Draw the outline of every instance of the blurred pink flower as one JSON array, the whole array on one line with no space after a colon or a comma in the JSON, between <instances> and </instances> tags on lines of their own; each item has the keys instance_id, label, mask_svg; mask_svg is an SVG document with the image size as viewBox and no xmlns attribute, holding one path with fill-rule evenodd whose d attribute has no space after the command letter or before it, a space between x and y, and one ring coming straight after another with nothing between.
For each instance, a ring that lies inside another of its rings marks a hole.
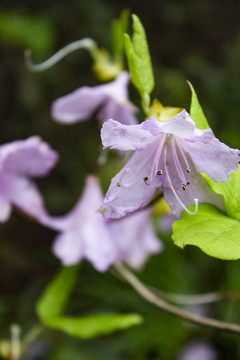
<instances>
[{"instance_id":1,"label":"blurred pink flower","mask_svg":"<svg viewBox=\"0 0 240 360\"><path fill-rule=\"evenodd\" d=\"M45 210L44 207L42 197L35 184L31 179L33 177L41 177L47 175L58 159L57 153L50 148L48 144L42 141L39 137L35 136L24 140L19 140L0 146L0 222L4 222L8 220L13 206L32 217L39 220Z\"/></svg>"},{"instance_id":2,"label":"blurred pink flower","mask_svg":"<svg viewBox=\"0 0 240 360\"><path fill-rule=\"evenodd\" d=\"M88 175L82 195L73 210L65 216L57 218L50 217L46 217L44 224L60 232L55 241L53 247L54 254L62 261L63 265L69 265L76 264L84 258L91 262L94 267L99 271L104 271L117 260L123 261L135 268L140 268L146 260L149 254L155 253L160 251L162 247L161 243L155 235L151 224L150 215L150 209L145 210L120 220L112 221L105 220L99 212L97 211L103 200L103 195L96 177Z\"/></svg>"},{"instance_id":3,"label":"blurred pink flower","mask_svg":"<svg viewBox=\"0 0 240 360\"><path fill-rule=\"evenodd\" d=\"M58 122L67 124L71 124L80 121L88 120L97 110L97 117L102 123L110 118L114 118L120 122L120 123L133 125L137 123L135 115L136 109L134 105L129 100L127 87L129 80L129 73L123 70L115 80L106 84L93 87L84 86L54 101L52 105L52 117Z\"/></svg>"}]
</instances>

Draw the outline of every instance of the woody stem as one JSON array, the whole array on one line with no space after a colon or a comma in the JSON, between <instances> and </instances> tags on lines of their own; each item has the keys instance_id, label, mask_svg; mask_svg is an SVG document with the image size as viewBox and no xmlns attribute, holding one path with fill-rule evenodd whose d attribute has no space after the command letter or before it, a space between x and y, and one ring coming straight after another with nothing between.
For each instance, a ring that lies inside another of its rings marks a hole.
<instances>
[{"instance_id":1,"label":"woody stem","mask_svg":"<svg viewBox=\"0 0 240 360\"><path fill-rule=\"evenodd\" d=\"M214 319L202 316L179 308L166 302L160 298L146 287L143 283L120 262L116 262L114 265L115 270L133 287L140 296L150 303L167 312L183 319L194 323L200 325L202 325L217 329L236 333L240 333L240 326L236 324L219 321Z\"/></svg>"}]
</instances>

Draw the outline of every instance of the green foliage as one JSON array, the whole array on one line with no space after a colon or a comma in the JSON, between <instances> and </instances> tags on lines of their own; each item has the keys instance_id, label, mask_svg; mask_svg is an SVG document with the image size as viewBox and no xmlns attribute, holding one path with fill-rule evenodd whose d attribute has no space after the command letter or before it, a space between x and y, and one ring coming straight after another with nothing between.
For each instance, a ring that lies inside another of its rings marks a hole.
<instances>
[{"instance_id":1,"label":"green foliage","mask_svg":"<svg viewBox=\"0 0 240 360\"><path fill-rule=\"evenodd\" d=\"M184 211L181 216L180 220L173 223L173 233L172 238L175 244L181 248L183 248L187 245L193 245L199 247L202 251L211 256L225 260L235 260L240 258L240 222L227 216L211 204L200 204L198 212L196 215L191 215Z\"/></svg>"},{"instance_id":2,"label":"green foliage","mask_svg":"<svg viewBox=\"0 0 240 360\"><path fill-rule=\"evenodd\" d=\"M44 293L38 301L36 310L39 317L44 323L48 324L49 320L59 315L63 312L65 306L76 283L79 269L79 265L74 265L76 266L62 267L55 277L50 283L45 290Z\"/></svg>"},{"instance_id":3,"label":"green foliage","mask_svg":"<svg viewBox=\"0 0 240 360\"><path fill-rule=\"evenodd\" d=\"M54 329L62 331L72 336L86 339L101 335L105 335L117 330L122 330L134 325L140 324L142 321L142 317L137 314L127 314L123 315L119 314L97 314L79 317L62 316L63 311L76 283L79 269L79 265L74 265L76 266L62 267L55 277L47 287L37 304L37 313L42 322L47 326Z\"/></svg>"},{"instance_id":4,"label":"green foliage","mask_svg":"<svg viewBox=\"0 0 240 360\"><path fill-rule=\"evenodd\" d=\"M26 15L22 15L14 13L8 13L1 10L0 13L0 39L7 42L20 46L24 48L29 48L37 54L44 53L48 52L52 47L54 42L55 36L54 28L49 20L47 20L43 17L35 17Z\"/></svg>"},{"instance_id":5,"label":"green foliage","mask_svg":"<svg viewBox=\"0 0 240 360\"><path fill-rule=\"evenodd\" d=\"M196 93L192 85L188 80L187 82L190 88L192 96L191 98L190 115L192 119L193 119L195 123L197 128L202 129L206 129L210 127L204 114L200 104Z\"/></svg>"},{"instance_id":6,"label":"green foliage","mask_svg":"<svg viewBox=\"0 0 240 360\"><path fill-rule=\"evenodd\" d=\"M122 55L124 50L124 38L123 34L127 32L128 31L129 17L129 11L128 9L124 9L121 13L119 19L114 19L112 22L112 49L113 55L117 57Z\"/></svg>"},{"instance_id":7,"label":"green foliage","mask_svg":"<svg viewBox=\"0 0 240 360\"><path fill-rule=\"evenodd\" d=\"M240 167L237 171L233 172L230 176L230 180L226 182L222 183L216 183L210 178L205 174L203 174L204 177L209 186L213 191L222 195L223 195L226 213L231 217L235 219L240 220Z\"/></svg>"},{"instance_id":8,"label":"green foliage","mask_svg":"<svg viewBox=\"0 0 240 360\"><path fill-rule=\"evenodd\" d=\"M143 100L150 94L154 87L154 80L150 56L148 46L144 29L139 19L136 15L133 15L133 37L131 42L129 35L125 34L125 48L132 81L138 90Z\"/></svg>"},{"instance_id":9,"label":"green foliage","mask_svg":"<svg viewBox=\"0 0 240 360\"><path fill-rule=\"evenodd\" d=\"M72 336L86 339L94 337L101 335L106 335L111 333L117 330L123 330L131 326L136 325L142 323L142 317L137 314L128 314L124 315L118 314L98 314L94 315L78 317L57 317L50 320L49 324L52 328L63 331Z\"/></svg>"}]
</instances>

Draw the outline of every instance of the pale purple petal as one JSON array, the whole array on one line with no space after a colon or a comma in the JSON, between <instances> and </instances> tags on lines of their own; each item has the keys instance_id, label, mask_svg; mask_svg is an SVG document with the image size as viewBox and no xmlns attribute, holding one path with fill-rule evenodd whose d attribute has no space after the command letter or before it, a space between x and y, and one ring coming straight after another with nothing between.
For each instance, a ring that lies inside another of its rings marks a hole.
<instances>
[{"instance_id":1,"label":"pale purple petal","mask_svg":"<svg viewBox=\"0 0 240 360\"><path fill-rule=\"evenodd\" d=\"M53 248L55 253L61 260L65 264L73 264L78 262L83 258L88 259L98 271L104 271L115 261L117 254L108 229L101 215L97 211L103 199L103 197L97 178L90 176L86 179L86 183L81 197L72 211L68 214L59 218L45 218L45 224L53 228L62 232L62 234L57 238Z\"/></svg>"},{"instance_id":2,"label":"pale purple petal","mask_svg":"<svg viewBox=\"0 0 240 360\"><path fill-rule=\"evenodd\" d=\"M196 143L182 142L182 143L185 150L189 155L194 165L196 172L200 172L205 173L215 181L218 182L223 182L229 180L229 174L238 169L239 154L239 150L235 149L232 149L223 143L218 140L219 139L214 138L210 143L206 144L195 142Z\"/></svg>"},{"instance_id":3,"label":"pale purple petal","mask_svg":"<svg viewBox=\"0 0 240 360\"><path fill-rule=\"evenodd\" d=\"M136 108L130 102L126 100L123 102L121 102L116 99L109 97L105 102L101 109L98 111L97 118L103 123L108 120L108 119L113 118L119 122L126 125L133 125L137 124L136 115L135 117Z\"/></svg>"},{"instance_id":4,"label":"pale purple petal","mask_svg":"<svg viewBox=\"0 0 240 360\"><path fill-rule=\"evenodd\" d=\"M1 174L0 185L1 191L9 202L18 208L23 212L28 214L28 215L37 219L39 218L44 210L44 206L42 197L35 184L27 178L5 173L6 174Z\"/></svg>"},{"instance_id":5,"label":"pale purple petal","mask_svg":"<svg viewBox=\"0 0 240 360\"><path fill-rule=\"evenodd\" d=\"M164 233L169 234L172 232L172 226L173 222L177 220L177 217L170 213L167 213L162 215L159 220L159 230Z\"/></svg>"},{"instance_id":6,"label":"pale purple petal","mask_svg":"<svg viewBox=\"0 0 240 360\"><path fill-rule=\"evenodd\" d=\"M113 241L107 227L102 218L101 214L96 213L92 219L86 223L82 223L82 228L78 235L82 234L82 239L84 243L84 250L85 258L89 260L95 268L99 271L106 271L110 265L112 265L115 260L117 256L117 251Z\"/></svg>"},{"instance_id":7,"label":"pale purple petal","mask_svg":"<svg viewBox=\"0 0 240 360\"><path fill-rule=\"evenodd\" d=\"M207 129L203 130L197 129L195 124L186 110L183 110L170 120L165 122L159 122L159 126L162 132L166 133L185 139L189 141L197 141L201 142L206 143L210 142L213 138L213 134L211 129Z\"/></svg>"},{"instance_id":8,"label":"pale purple petal","mask_svg":"<svg viewBox=\"0 0 240 360\"><path fill-rule=\"evenodd\" d=\"M151 209L146 209L139 212L130 215L122 219L109 222L109 226L111 231L114 242L118 250L118 256L119 260L124 261L132 267L138 269L142 267L150 254L156 253L162 250L163 246L162 242L158 239L154 232L153 227L151 223L150 215Z\"/></svg>"},{"instance_id":9,"label":"pale purple petal","mask_svg":"<svg viewBox=\"0 0 240 360\"><path fill-rule=\"evenodd\" d=\"M20 140L14 141L8 144L2 145L0 148L0 171L8 172L12 174L16 173L20 175L25 175L33 177L38 177L46 175L49 171L54 166L58 159L57 153L50 148L48 144L42 141L40 137L35 136L29 138L25 140Z\"/></svg>"},{"instance_id":10,"label":"pale purple petal","mask_svg":"<svg viewBox=\"0 0 240 360\"><path fill-rule=\"evenodd\" d=\"M203 130L197 129L195 123L185 109L168 121L162 122L153 117L150 117L142 123L143 129L150 131L154 136L164 133L168 134L191 141L199 141L205 143L210 142L213 138L213 134L211 129L207 129Z\"/></svg>"},{"instance_id":11,"label":"pale purple petal","mask_svg":"<svg viewBox=\"0 0 240 360\"><path fill-rule=\"evenodd\" d=\"M73 231L69 230L69 231L61 233L61 234L57 236L54 242L52 250L53 250L54 255L59 258L64 266L67 266L76 264L81 261L84 256L83 247L83 243L76 235L75 231Z\"/></svg>"},{"instance_id":12,"label":"pale purple petal","mask_svg":"<svg viewBox=\"0 0 240 360\"><path fill-rule=\"evenodd\" d=\"M55 164L58 158L57 153L51 149L48 145L42 141L39 137L35 136L25 140L19 140L0 146L0 191L1 221L6 221L10 214L12 204L13 205L30 216L35 218L40 221L41 216L46 212L44 206L42 197L35 184L31 181L30 177L38 177L46 175Z\"/></svg>"},{"instance_id":13,"label":"pale purple petal","mask_svg":"<svg viewBox=\"0 0 240 360\"><path fill-rule=\"evenodd\" d=\"M105 218L119 218L138 209L147 202L154 193L156 189L161 186L164 176L154 177L150 185L143 179L150 174L153 166L154 155L159 145L155 142L152 146L140 151L136 151L128 162L124 167L112 180L108 191L106 195L100 211L102 212Z\"/></svg>"},{"instance_id":14,"label":"pale purple petal","mask_svg":"<svg viewBox=\"0 0 240 360\"><path fill-rule=\"evenodd\" d=\"M11 212L11 205L9 201L5 196L4 193L0 193L0 223L3 222L7 221L9 219Z\"/></svg>"},{"instance_id":15,"label":"pale purple petal","mask_svg":"<svg viewBox=\"0 0 240 360\"><path fill-rule=\"evenodd\" d=\"M101 87L102 91L103 92L110 97L114 98L119 100L119 102L124 102L129 99L128 98L128 91L127 87L129 82L129 73L126 71L122 71L118 76L118 77L111 82L108 83L97 87Z\"/></svg>"},{"instance_id":16,"label":"pale purple petal","mask_svg":"<svg viewBox=\"0 0 240 360\"><path fill-rule=\"evenodd\" d=\"M114 120L110 119L103 124L101 131L101 135L102 141L104 148L109 147L112 149L122 150L126 151L131 150L137 150L144 149L150 142L154 140L153 135L147 130L142 129L144 123L137 125L124 125Z\"/></svg>"},{"instance_id":17,"label":"pale purple petal","mask_svg":"<svg viewBox=\"0 0 240 360\"><path fill-rule=\"evenodd\" d=\"M100 87L81 87L73 92L58 99L54 101L52 105L51 112L53 119L59 122L67 124L72 124L78 121L88 120L97 109L103 101L106 101L107 97Z\"/></svg>"}]
</instances>

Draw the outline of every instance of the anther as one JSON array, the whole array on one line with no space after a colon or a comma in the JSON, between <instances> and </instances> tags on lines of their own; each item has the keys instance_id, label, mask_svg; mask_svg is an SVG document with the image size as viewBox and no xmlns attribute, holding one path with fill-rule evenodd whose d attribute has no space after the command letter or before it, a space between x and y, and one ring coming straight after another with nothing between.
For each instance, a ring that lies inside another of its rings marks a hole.
<instances>
[{"instance_id":1,"label":"anther","mask_svg":"<svg viewBox=\"0 0 240 360\"><path fill-rule=\"evenodd\" d=\"M186 184L182 183L182 185L181 186L184 191L186 190Z\"/></svg>"},{"instance_id":2,"label":"anther","mask_svg":"<svg viewBox=\"0 0 240 360\"><path fill-rule=\"evenodd\" d=\"M146 175L143 179L145 182L149 180L149 175Z\"/></svg>"},{"instance_id":3,"label":"anther","mask_svg":"<svg viewBox=\"0 0 240 360\"><path fill-rule=\"evenodd\" d=\"M191 169L187 168L186 172L187 171L189 173L191 173Z\"/></svg>"},{"instance_id":4,"label":"anther","mask_svg":"<svg viewBox=\"0 0 240 360\"><path fill-rule=\"evenodd\" d=\"M163 170L158 170L157 173L157 175L162 175L163 174Z\"/></svg>"},{"instance_id":5,"label":"anther","mask_svg":"<svg viewBox=\"0 0 240 360\"><path fill-rule=\"evenodd\" d=\"M121 187L121 183L119 182L117 182L117 186L120 187Z\"/></svg>"}]
</instances>

